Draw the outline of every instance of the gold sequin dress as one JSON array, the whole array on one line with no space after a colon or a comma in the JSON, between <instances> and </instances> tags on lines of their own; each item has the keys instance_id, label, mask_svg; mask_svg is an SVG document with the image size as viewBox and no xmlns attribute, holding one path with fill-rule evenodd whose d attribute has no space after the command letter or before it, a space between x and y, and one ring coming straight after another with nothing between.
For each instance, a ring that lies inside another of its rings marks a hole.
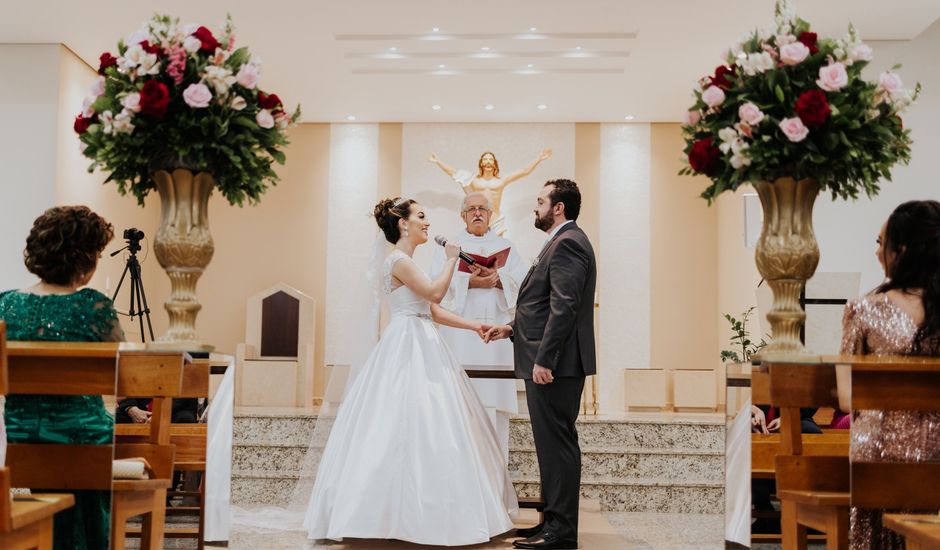
<instances>
[{"instance_id":1,"label":"gold sequin dress","mask_svg":"<svg viewBox=\"0 0 940 550\"><path fill-rule=\"evenodd\" d=\"M935 412L858 410L851 425L851 461L880 461L903 462L940 461L940 413ZM917 326L913 320L884 294L873 294L849 302L846 307L843 322L843 336L841 350L842 354L871 355L900 355L910 353ZM882 511L852 507L850 517L850 547L854 550L905 549L903 538L882 526Z\"/></svg>"}]
</instances>

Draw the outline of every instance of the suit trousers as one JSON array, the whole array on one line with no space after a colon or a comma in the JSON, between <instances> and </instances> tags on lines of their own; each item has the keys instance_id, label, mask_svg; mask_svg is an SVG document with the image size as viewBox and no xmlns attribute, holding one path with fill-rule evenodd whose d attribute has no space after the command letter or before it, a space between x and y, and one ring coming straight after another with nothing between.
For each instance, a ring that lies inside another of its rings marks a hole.
<instances>
[{"instance_id":1,"label":"suit trousers","mask_svg":"<svg viewBox=\"0 0 940 550\"><path fill-rule=\"evenodd\" d=\"M554 378L551 384L539 385L530 380L525 380L527 401L539 467L542 496L545 502L545 532L551 532L563 539L577 540L581 468L581 455L575 423L579 412L582 393L585 381L584 377Z\"/></svg>"}]
</instances>

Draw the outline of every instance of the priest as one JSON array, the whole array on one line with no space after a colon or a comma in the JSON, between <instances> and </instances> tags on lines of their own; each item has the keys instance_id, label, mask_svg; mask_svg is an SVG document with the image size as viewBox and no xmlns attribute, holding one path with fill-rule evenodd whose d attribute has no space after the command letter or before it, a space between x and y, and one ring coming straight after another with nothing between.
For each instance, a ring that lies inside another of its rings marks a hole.
<instances>
[{"instance_id":1,"label":"priest","mask_svg":"<svg viewBox=\"0 0 940 550\"><path fill-rule=\"evenodd\" d=\"M510 241L494 234L489 225L492 212L490 200L483 193L471 192L463 198L461 216L466 226L466 231L461 231L458 239L462 250L477 261L472 266L461 259L441 306L468 319L473 319L489 324L504 324L512 319L518 290L529 269ZM475 333L441 326L440 331L460 363L467 369L513 370L513 349L510 340L501 340L485 344ZM476 379L471 380L489 414L499 439L501 447L508 464L510 415L518 412L515 379ZM438 248L431 271L431 277L436 277L443 268L444 258L443 248Z\"/></svg>"}]
</instances>

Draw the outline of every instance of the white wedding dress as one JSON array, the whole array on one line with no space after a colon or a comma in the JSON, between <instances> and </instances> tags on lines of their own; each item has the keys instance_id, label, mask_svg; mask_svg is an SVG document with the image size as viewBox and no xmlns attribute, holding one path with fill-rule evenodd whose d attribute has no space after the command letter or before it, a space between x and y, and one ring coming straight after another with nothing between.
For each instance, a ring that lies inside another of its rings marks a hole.
<instances>
[{"instance_id":1,"label":"white wedding dress","mask_svg":"<svg viewBox=\"0 0 940 550\"><path fill-rule=\"evenodd\" d=\"M391 269L396 261L413 261L398 249L385 258L383 273L390 320L375 348L346 392L324 449L303 523L309 538L339 540L343 538L394 539L429 545L466 545L484 542L511 529L519 505L492 425L465 372L446 345L430 317L429 303L404 286L391 289Z\"/></svg>"}]
</instances>

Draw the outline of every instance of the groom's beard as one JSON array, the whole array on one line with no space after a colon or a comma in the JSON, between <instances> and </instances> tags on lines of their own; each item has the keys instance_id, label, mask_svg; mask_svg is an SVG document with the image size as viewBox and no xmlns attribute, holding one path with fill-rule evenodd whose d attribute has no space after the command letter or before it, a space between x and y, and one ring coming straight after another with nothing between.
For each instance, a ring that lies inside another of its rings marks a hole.
<instances>
[{"instance_id":1,"label":"groom's beard","mask_svg":"<svg viewBox=\"0 0 940 550\"><path fill-rule=\"evenodd\" d=\"M536 228L546 233L552 226L555 221L550 210L544 217L540 217L536 211L536 218L534 224Z\"/></svg>"}]
</instances>

